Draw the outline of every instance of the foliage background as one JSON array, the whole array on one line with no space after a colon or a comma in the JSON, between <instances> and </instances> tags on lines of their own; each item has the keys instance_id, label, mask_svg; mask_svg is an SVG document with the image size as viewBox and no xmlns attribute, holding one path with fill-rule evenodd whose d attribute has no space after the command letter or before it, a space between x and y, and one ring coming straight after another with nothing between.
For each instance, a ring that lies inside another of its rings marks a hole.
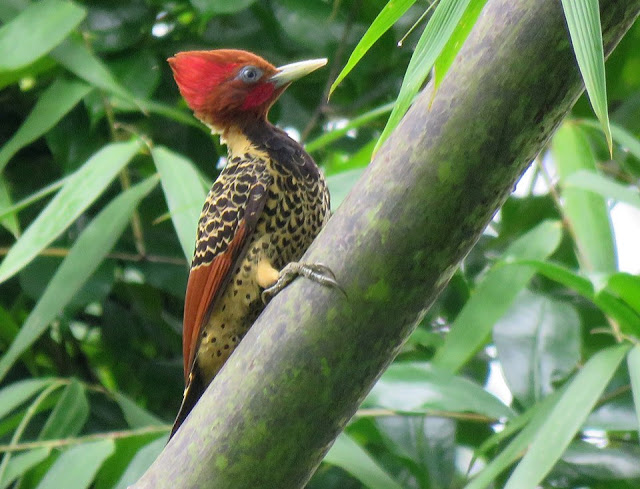
<instances>
[{"instance_id":1,"label":"foliage background","mask_svg":"<svg viewBox=\"0 0 640 489\"><path fill-rule=\"evenodd\" d=\"M397 45L426 9L426 2L416 2L372 47L326 102L331 84L386 2L349 0L307 2L292 0L78 2L9 0L0 5L0 168L0 250L6 257L0 266L0 452L0 487L125 487L136 480L161 450L182 395L181 315L195 224L205 192L224 162L224 147L192 118L178 94L165 59L180 50L231 47L252 50L277 65L306 58L329 57L329 67L295 83L271 112L271 119L299 137L329 177L335 209L367 164L399 90L423 24ZM640 27L636 24L607 62L607 88L614 141L612 157L584 96L521 183L365 403L308 486L312 488L397 488L502 487L512 473L508 469L532 442L542 452L559 443L548 434L565 434L572 440L544 482L545 487L636 487L640 481L640 452L631 384L640 373L636 347L622 363L625 351L612 345L634 341L640 330L640 283L638 262L618 261L617 250L638 249L640 156ZM545 425L549 410L559 406L570 416L563 425ZM611 216L630 216L613 232Z\"/></svg>"}]
</instances>

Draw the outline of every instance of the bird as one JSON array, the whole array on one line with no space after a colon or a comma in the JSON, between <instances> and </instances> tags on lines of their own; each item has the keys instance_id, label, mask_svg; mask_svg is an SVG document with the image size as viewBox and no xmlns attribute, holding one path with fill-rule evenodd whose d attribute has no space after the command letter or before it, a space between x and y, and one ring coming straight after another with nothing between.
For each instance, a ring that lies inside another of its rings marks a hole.
<instances>
[{"instance_id":1,"label":"bird","mask_svg":"<svg viewBox=\"0 0 640 489\"><path fill-rule=\"evenodd\" d=\"M170 435L173 436L271 298L296 277L301 275L326 286L341 288L331 270L320 263L303 263L298 261L330 217L330 197L324 176L312 158L301 145L268 121L268 110L293 81L325 65L328 61L323 58L293 63L277 68L256 54L241 50L219 49L217 50L180 52L168 59L178 89L195 116L227 145L227 162L208 193L198 223L195 249L186 290L183 324L183 348L185 385L183 400Z\"/></svg>"}]
</instances>

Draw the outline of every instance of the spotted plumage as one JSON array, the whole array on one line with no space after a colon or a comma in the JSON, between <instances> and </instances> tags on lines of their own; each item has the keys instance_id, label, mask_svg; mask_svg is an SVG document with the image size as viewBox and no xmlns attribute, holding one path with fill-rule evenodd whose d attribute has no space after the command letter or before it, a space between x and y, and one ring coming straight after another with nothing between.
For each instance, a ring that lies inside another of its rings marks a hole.
<instances>
[{"instance_id":1,"label":"spotted plumage","mask_svg":"<svg viewBox=\"0 0 640 489\"><path fill-rule=\"evenodd\" d=\"M198 226L196 245L187 288L183 330L185 389L183 402L172 431L172 436L264 308L262 293L282 285L280 271L300 259L329 217L329 195L324 178L315 163L299 144L267 121L268 108L290 82L290 74L300 75L300 63L277 69L257 56L242 51L223 50L180 53L169 60L181 92L198 117L223 137L228 147L227 164L213 185L204 204ZM199 87L206 85L208 92L201 93Z\"/></svg>"},{"instance_id":2,"label":"spotted plumage","mask_svg":"<svg viewBox=\"0 0 640 489\"><path fill-rule=\"evenodd\" d=\"M299 260L329 217L329 197L324 178L308 155L300 150L298 144L281 131L269 125L257 129L261 138L252 133L251 150L239 156L234 155L231 147L227 165L209 192L199 223L196 250L192 265L193 270L210 265L215 257L228 250L241 223L250 235L245 238L245 244L235 260L232 272L225 287L220 289L209 317L204 324L197 348L196 361L206 384L210 382L264 307L260 295L263 289L277 280L277 276L261 278L258 273L259 264L270 270L280 270L288 263ZM293 151L280 153L277 161L267 145L277 143Z\"/></svg>"}]
</instances>

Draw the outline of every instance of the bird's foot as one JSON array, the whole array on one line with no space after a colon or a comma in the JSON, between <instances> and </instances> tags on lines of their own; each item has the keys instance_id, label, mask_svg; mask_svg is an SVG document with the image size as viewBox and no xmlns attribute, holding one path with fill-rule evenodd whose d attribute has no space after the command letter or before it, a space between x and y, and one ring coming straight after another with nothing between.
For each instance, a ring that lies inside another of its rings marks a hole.
<instances>
[{"instance_id":1,"label":"bird's foot","mask_svg":"<svg viewBox=\"0 0 640 489\"><path fill-rule=\"evenodd\" d=\"M325 265L318 263L291 262L284 267L279 273L279 277L275 284L267 288L263 291L261 296L263 303L267 304L270 300L294 280L297 276L303 276L321 285L338 289L346 296L346 293L337 281L335 276L331 269Z\"/></svg>"}]
</instances>

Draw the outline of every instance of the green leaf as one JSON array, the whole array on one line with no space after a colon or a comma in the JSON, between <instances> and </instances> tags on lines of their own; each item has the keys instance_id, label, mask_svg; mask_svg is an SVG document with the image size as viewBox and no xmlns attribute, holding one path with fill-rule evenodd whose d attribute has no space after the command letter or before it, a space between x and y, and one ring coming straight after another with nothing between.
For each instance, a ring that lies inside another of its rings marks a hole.
<instances>
[{"instance_id":1,"label":"green leaf","mask_svg":"<svg viewBox=\"0 0 640 489\"><path fill-rule=\"evenodd\" d=\"M442 347L438 349L434 358L434 365L454 372L459 370L487 340L494 325L507 311L519 293L535 274L535 270L525 266L505 269L498 265L491 268L456 318L448 334ZM553 253L560 243L562 232L559 222L545 221L515 241L506 251L503 260L518 258L544 259Z\"/></svg>"},{"instance_id":2,"label":"green leaf","mask_svg":"<svg viewBox=\"0 0 640 489\"><path fill-rule=\"evenodd\" d=\"M204 190L197 171L194 167L192 162L180 155L164 147L153 147L152 152L152 157L160 175L162 186L174 226L186 258L189 262L193 255L197 226L203 203L206 197Z\"/></svg>"},{"instance_id":3,"label":"green leaf","mask_svg":"<svg viewBox=\"0 0 640 489\"><path fill-rule=\"evenodd\" d=\"M640 140L621 126L612 123L610 123L613 140L619 144L622 148L632 154L635 158L640 159ZM584 126L597 129L601 128L598 122L599 121L583 119L578 121L578 123Z\"/></svg>"},{"instance_id":4,"label":"green leaf","mask_svg":"<svg viewBox=\"0 0 640 489\"><path fill-rule=\"evenodd\" d=\"M30 379L17 382L7 386L0 390L0 420L8 414L23 403L32 397L51 383L50 379Z\"/></svg>"},{"instance_id":5,"label":"green leaf","mask_svg":"<svg viewBox=\"0 0 640 489\"><path fill-rule=\"evenodd\" d=\"M164 448L167 442L168 435L157 439L138 451L117 484L113 489L126 489L140 478L146 471Z\"/></svg>"},{"instance_id":6,"label":"green leaf","mask_svg":"<svg viewBox=\"0 0 640 489\"><path fill-rule=\"evenodd\" d=\"M0 171L2 171L11 158L22 148L43 135L59 122L91 89L91 87L77 80L68 80L64 78L58 78L40 95L36 104L18 130L9 141L4 144L0 150Z\"/></svg>"},{"instance_id":7,"label":"green leaf","mask_svg":"<svg viewBox=\"0 0 640 489\"><path fill-rule=\"evenodd\" d=\"M567 22L572 43L578 64L590 102L605 134L610 152L612 152L612 140L608 114L603 44L600 20L599 0L585 0L581 1L561 0Z\"/></svg>"},{"instance_id":8,"label":"green leaf","mask_svg":"<svg viewBox=\"0 0 640 489\"><path fill-rule=\"evenodd\" d=\"M214 15L225 14L230 14L238 12L247 8L257 0L218 0L214 1L206 0L190 0L191 4L197 9L204 14Z\"/></svg>"},{"instance_id":9,"label":"green leaf","mask_svg":"<svg viewBox=\"0 0 640 489\"><path fill-rule=\"evenodd\" d=\"M89 415L89 405L84 386L74 378L69 385L67 385L53 410L47 420L39 435L39 440L60 439L75 436L79 434L87 420Z\"/></svg>"},{"instance_id":10,"label":"green leaf","mask_svg":"<svg viewBox=\"0 0 640 489\"><path fill-rule=\"evenodd\" d=\"M154 176L131 188L117 197L99 213L80 235L52 278L40 299L26 320L17 337L0 360L0 380L4 377L9 369L21 354L41 336L55 316L60 312L97 268L106 255L113 247L128 224L130 217L142 198L146 196L158 182L158 178Z\"/></svg>"},{"instance_id":11,"label":"green leaf","mask_svg":"<svg viewBox=\"0 0 640 489\"><path fill-rule=\"evenodd\" d=\"M471 0L441 0L434 12L420 38L411 59L393 110L377 143L375 153L398 124L410 106L415 96L418 92L429 74L436 60L454 31Z\"/></svg>"},{"instance_id":12,"label":"green leaf","mask_svg":"<svg viewBox=\"0 0 640 489\"><path fill-rule=\"evenodd\" d=\"M493 331L493 337L502 369L510 391L526 407L534 404L554 391L554 384L572 373L580 361L581 343L580 319L574 307L568 304L537 295L525 290L509 310L496 324Z\"/></svg>"},{"instance_id":13,"label":"green leaf","mask_svg":"<svg viewBox=\"0 0 640 489\"><path fill-rule=\"evenodd\" d=\"M607 289L613 292L623 300L640 315L640 276L623 273L615 273L608 278L607 283Z\"/></svg>"},{"instance_id":14,"label":"green leaf","mask_svg":"<svg viewBox=\"0 0 640 489\"><path fill-rule=\"evenodd\" d=\"M77 76L93 85L132 102L136 98L122 86L101 60L92 53L89 50L79 39L69 38L55 49L51 52L51 56L63 66Z\"/></svg>"},{"instance_id":15,"label":"green leaf","mask_svg":"<svg viewBox=\"0 0 640 489\"><path fill-rule=\"evenodd\" d=\"M597 194L577 188L563 187L561 195L561 204L563 212L569 223L578 251L578 257L584 268L599 272L614 272L617 268L617 262L608 207L604 198ZM566 122L555 134L552 141L552 154L559 176L561 185L578 172L589 171L595 174L596 170L596 160L587 138L580 127Z\"/></svg>"},{"instance_id":16,"label":"green leaf","mask_svg":"<svg viewBox=\"0 0 640 489\"><path fill-rule=\"evenodd\" d=\"M350 191L363 174L366 168L355 168L357 169L350 170L327 177L327 183L330 191L331 201L331 208L335 210L339 206Z\"/></svg>"},{"instance_id":17,"label":"green leaf","mask_svg":"<svg viewBox=\"0 0 640 489\"><path fill-rule=\"evenodd\" d=\"M14 238L18 238L20 231L19 223L15 212L7 212L12 206L11 198L8 185L3 175L0 174L0 224L13 234Z\"/></svg>"},{"instance_id":18,"label":"green leaf","mask_svg":"<svg viewBox=\"0 0 640 489\"><path fill-rule=\"evenodd\" d=\"M66 176L52 183L37 191L8 208L0 209L0 219L12 214L16 213L54 192L61 188L70 176Z\"/></svg>"},{"instance_id":19,"label":"green leaf","mask_svg":"<svg viewBox=\"0 0 640 489\"><path fill-rule=\"evenodd\" d=\"M581 487L585 480L589 480L593 487L612 489L618 481L637 481L640 476L640 447L636 444L622 444L618 445L611 443L604 447L580 440L574 440L569 446L559 462L552 472L550 477L554 479L558 478L562 480L565 487ZM601 485L603 481L608 483Z\"/></svg>"},{"instance_id":20,"label":"green leaf","mask_svg":"<svg viewBox=\"0 0 640 489\"><path fill-rule=\"evenodd\" d=\"M345 433L342 433L336 440L334 444L325 457L324 462L336 466L340 467L364 484L368 489L402 489L402 487L357 443Z\"/></svg>"},{"instance_id":21,"label":"green leaf","mask_svg":"<svg viewBox=\"0 0 640 489\"><path fill-rule=\"evenodd\" d=\"M518 465L506 484L505 489L535 489L559 459L580 428L615 372L630 347L629 343L601 350L590 359L571 382L541 427L523 459Z\"/></svg>"},{"instance_id":22,"label":"green leaf","mask_svg":"<svg viewBox=\"0 0 640 489\"><path fill-rule=\"evenodd\" d=\"M631 186L623 185L609 178L592 171L581 170L574 173L564 182L565 185L586 190L617 201L626 203L635 207L640 208L640 194L637 189Z\"/></svg>"},{"instance_id":23,"label":"green leaf","mask_svg":"<svg viewBox=\"0 0 640 489\"><path fill-rule=\"evenodd\" d=\"M13 456L7 464L4 476L0 482L0 489L4 489L10 485L14 480L21 476L29 470L37 465L48 457L51 452L51 448L37 448Z\"/></svg>"},{"instance_id":24,"label":"green leaf","mask_svg":"<svg viewBox=\"0 0 640 489\"><path fill-rule=\"evenodd\" d=\"M640 433L640 345L636 343L629 352L627 359L628 370L631 382L632 392L636 415L638 422L638 430Z\"/></svg>"},{"instance_id":25,"label":"green leaf","mask_svg":"<svg viewBox=\"0 0 640 489\"><path fill-rule=\"evenodd\" d=\"M474 25L487 0L479 0L470 2L456 27L436 61L434 65L434 90L437 90Z\"/></svg>"},{"instance_id":26,"label":"green leaf","mask_svg":"<svg viewBox=\"0 0 640 489\"><path fill-rule=\"evenodd\" d=\"M389 103L371 110L351 120L344 126L324 133L315 139L305 144L306 151L310 153L318 150L345 136L350 131L365 125L374 120L390 112L395 104Z\"/></svg>"},{"instance_id":27,"label":"green leaf","mask_svg":"<svg viewBox=\"0 0 640 489\"><path fill-rule=\"evenodd\" d=\"M374 387L364 403L365 407L380 407L404 413L422 413L427 414L431 411L471 412L485 415L494 419L509 418L513 416L514 412L492 395L474 383L464 378L452 375L449 371L436 368L426 363L410 362L396 362L389 367Z\"/></svg>"},{"instance_id":28,"label":"green leaf","mask_svg":"<svg viewBox=\"0 0 640 489\"><path fill-rule=\"evenodd\" d=\"M380 12L356 46L350 56L345 66L331 86L329 94L331 94L339 84L355 66L377 40L414 4L416 0L390 0Z\"/></svg>"},{"instance_id":29,"label":"green leaf","mask_svg":"<svg viewBox=\"0 0 640 489\"><path fill-rule=\"evenodd\" d=\"M486 452L511 436L519 430L521 430L506 447L499 452L463 489L482 489L488 486L507 468L522 456L534 438L556 404L562 393L566 390L566 386L555 392L533 406L520 416L509 421L504 430L493 435L482 444L476 454L481 454Z\"/></svg>"},{"instance_id":30,"label":"green leaf","mask_svg":"<svg viewBox=\"0 0 640 489\"><path fill-rule=\"evenodd\" d=\"M511 263L517 265L526 265L531 267L541 274L575 291L584 297L590 300L600 308L602 312L614 318L619 324L623 332L640 336L640 318L634 311L621 301L606 290L600 290L596 293L594 286L592 281L558 264L536 260L519 260Z\"/></svg>"},{"instance_id":31,"label":"green leaf","mask_svg":"<svg viewBox=\"0 0 640 489\"><path fill-rule=\"evenodd\" d=\"M114 444L112 440L103 440L95 442L87 443L75 446L63 452L53 465L47 472L44 477L38 485L36 489L58 489L63 488L84 489L89 487L100 467L103 463L114 451Z\"/></svg>"},{"instance_id":32,"label":"green leaf","mask_svg":"<svg viewBox=\"0 0 640 489\"><path fill-rule=\"evenodd\" d=\"M124 143L113 143L104 147L90 158L81 168L76 171L59 192L26 230L17 242L12 246L0 267L0 283L8 279L24 267L43 249L54 240L99 196L120 171L130 160L139 149L139 141L132 141Z\"/></svg>"},{"instance_id":33,"label":"green leaf","mask_svg":"<svg viewBox=\"0 0 640 489\"><path fill-rule=\"evenodd\" d=\"M0 28L0 72L18 69L28 65L47 53L60 43L84 18L86 14L85 9L72 2L63 0L42 0L33 3L12 20Z\"/></svg>"},{"instance_id":34,"label":"green leaf","mask_svg":"<svg viewBox=\"0 0 640 489\"><path fill-rule=\"evenodd\" d=\"M139 406L132 400L123 394L115 391L114 397L120 408L130 428L141 428L149 426L160 426L165 423L154 415L154 414Z\"/></svg>"}]
</instances>

